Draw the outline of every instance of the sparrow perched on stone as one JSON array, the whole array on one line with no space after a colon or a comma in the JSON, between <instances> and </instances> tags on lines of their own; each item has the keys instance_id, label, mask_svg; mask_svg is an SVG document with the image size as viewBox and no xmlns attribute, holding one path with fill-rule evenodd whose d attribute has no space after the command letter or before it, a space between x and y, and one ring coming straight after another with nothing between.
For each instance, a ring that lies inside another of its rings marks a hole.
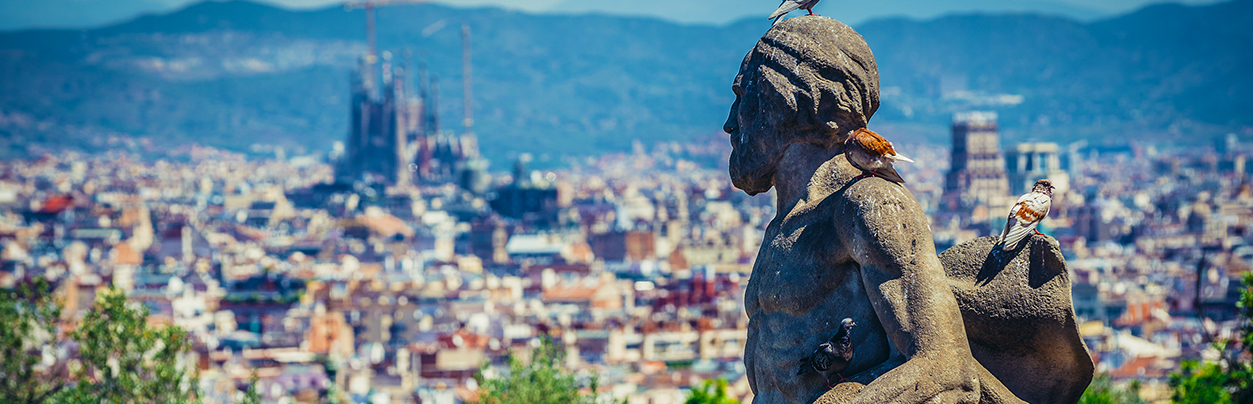
<instances>
[{"instance_id":1,"label":"sparrow perched on stone","mask_svg":"<svg viewBox=\"0 0 1253 404\"><path fill-rule=\"evenodd\" d=\"M853 132L845 141L845 153L848 161L855 167L865 172L859 178L878 176L893 182L904 183L903 179L893 168L893 162L900 161L913 163L914 161L904 156L897 154L891 143L878 134L865 128L860 128Z\"/></svg>"},{"instance_id":2,"label":"sparrow perched on stone","mask_svg":"<svg viewBox=\"0 0 1253 404\"><path fill-rule=\"evenodd\" d=\"M782 18L786 14L797 9L805 9L811 15L815 15L812 11L812 7L817 4L820 0L783 0L781 4L768 18L774 20L772 24L777 24Z\"/></svg>"},{"instance_id":3,"label":"sparrow perched on stone","mask_svg":"<svg viewBox=\"0 0 1253 404\"><path fill-rule=\"evenodd\" d=\"M854 352L851 336L851 328L857 325L851 318L844 318L841 322L839 330L828 341L823 343L809 356L802 360L797 375L803 374L813 370L820 374L827 380L829 389L832 385L830 375L834 374L840 377L839 381L847 380L840 374L848 365L852 359Z\"/></svg>"},{"instance_id":4,"label":"sparrow perched on stone","mask_svg":"<svg viewBox=\"0 0 1253 404\"><path fill-rule=\"evenodd\" d=\"M1018 243L1032 233L1041 234L1036 229L1037 225L1046 217L1050 209L1053 187L1049 179L1041 179L1035 183L1031 192L1020 197L1017 202L1011 209L1006 226L1001 236L1002 249L1007 251L1016 248Z\"/></svg>"}]
</instances>

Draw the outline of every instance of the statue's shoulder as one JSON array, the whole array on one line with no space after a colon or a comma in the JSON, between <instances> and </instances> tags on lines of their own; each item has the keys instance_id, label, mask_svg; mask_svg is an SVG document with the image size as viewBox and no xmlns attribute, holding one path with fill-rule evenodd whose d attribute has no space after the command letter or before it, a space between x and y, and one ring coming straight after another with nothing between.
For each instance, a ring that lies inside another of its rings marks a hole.
<instances>
[{"instance_id":1,"label":"statue's shoulder","mask_svg":"<svg viewBox=\"0 0 1253 404\"><path fill-rule=\"evenodd\" d=\"M916 203L915 199L904 185L892 182L880 177L862 177L863 172L849 163L845 154L841 153L831 159L816 176L812 184L823 188L832 198L863 204L872 205L877 202L900 200Z\"/></svg>"},{"instance_id":2,"label":"statue's shoulder","mask_svg":"<svg viewBox=\"0 0 1253 404\"><path fill-rule=\"evenodd\" d=\"M810 194L818 194L825 195L818 204L822 214L828 216L837 223L896 222L907 216L925 217L916 200L904 185L895 183L879 177L861 177L862 171L849 164L843 154L839 154L811 180Z\"/></svg>"},{"instance_id":3,"label":"statue's shoulder","mask_svg":"<svg viewBox=\"0 0 1253 404\"><path fill-rule=\"evenodd\" d=\"M855 178L842 185L824 201L825 211L836 227L851 231L855 229L857 234L873 235L876 239L896 234L904 239L911 239L915 237L902 237L907 234L930 237L929 220L911 193L902 185L876 177Z\"/></svg>"},{"instance_id":4,"label":"statue's shoulder","mask_svg":"<svg viewBox=\"0 0 1253 404\"><path fill-rule=\"evenodd\" d=\"M838 191L836 196L838 196L860 211L877 211L885 208L897 210L904 209L909 206L917 207L917 201L905 186L877 177L865 177L851 180Z\"/></svg>"}]
</instances>

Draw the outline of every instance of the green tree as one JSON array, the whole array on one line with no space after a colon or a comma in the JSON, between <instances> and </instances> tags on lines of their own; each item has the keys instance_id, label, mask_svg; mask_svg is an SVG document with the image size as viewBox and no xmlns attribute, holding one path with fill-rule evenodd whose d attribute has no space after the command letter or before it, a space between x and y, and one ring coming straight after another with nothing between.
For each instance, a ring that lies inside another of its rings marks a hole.
<instances>
[{"instance_id":1,"label":"green tree","mask_svg":"<svg viewBox=\"0 0 1253 404\"><path fill-rule=\"evenodd\" d=\"M1214 345L1225 357L1218 363L1202 363L1193 360L1183 361L1180 372L1175 372L1170 375L1170 382L1173 389L1172 401L1179 403L1200 403L1215 404L1238 403L1253 403L1253 333L1253 273L1246 273L1244 279L1245 290L1238 305L1240 317L1239 336L1229 341L1220 341Z\"/></svg>"},{"instance_id":2,"label":"green tree","mask_svg":"<svg viewBox=\"0 0 1253 404\"><path fill-rule=\"evenodd\" d=\"M1095 376L1090 386L1086 389L1077 404L1144 404L1145 400L1141 399L1138 394L1140 390L1140 385L1139 381L1134 381L1126 388L1121 388L1113 384L1112 376L1102 373Z\"/></svg>"},{"instance_id":3,"label":"green tree","mask_svg":"<svg viewBox=\"0 0 1253 404\"><path fill-rule=\"evenodd\" d=\"M128 303L124 292L111 288L103 292L78 326L67 334L57 333L62 307L54 297L47 282L41 278L15 289L0 291L0 361L0 402L29 403L181 403L194 401L195 376L188 373L180 363L180 356L190 348L186 333L177 327L154 328L147 325L148 309L133 303ZM52 354L53 348L67 337L79 345L78 358L68 361Z\"/></svg>"},{"instance_id":4,"label":"green tree","mask_svg":"<svg viewBox=\"0 0 1253 404\"><path fill-rule=\"evenodd\" d=\"M257 387L259 378L255 370L250 374L249 384L244 394L242 400L238 403L243 404L262 404L262 397Z\"/></svg>"},{"instance_id":5,"label":"green tree","mask_svg":"<svg viewBox=\"0 0 1253 404\"><path fill-rule=\"evenodd\" d=\"M565 371L561 364L564 354L549 338L542 338L540 346L533 351L529 363L525 363L515 355L508 357L509 369L506 375L491 377L486 376L489 371L489 364L485 364L475 376L480 386L477 392L480 404L595 404L598 385L598 378L594 375L588 383L593 395L580 395L579 390L581 385L576 376Z\"/></svg>"},{"instance_id":6,"label":"green tree","mask_svg":"<svg viewBox=\"0 0 1253 404\"><path fill-rule=\"evenodd\" d=\"M1172 373L1170 377L1170 382L1173 389L1172 401L1176 403L1193 404L1229 404L1233 402L1228 386L1231 376L1218 363L1203 364L1193 360L1189 360L1182 363L1180 372Z\"/></svg>"},{"instance_id":7,"label":"green tree","mask_svg":"<svg viewBox=\"0 0 1253 404\"><path fill-rule=\"evenodd\" d=\"M1229 362L1233 363L1233 377L1227 384L1233 388L1233 401L1240 403L1253 403L1253 273L1246 273L1243 280L1244 290L1238 304L1241 322L1240 331L1242 335L1240 349L1236 350Z\"/></svg>"},{"instance_id":8,"label":"green tree","mask_svg":"<svg viewBox=\"0 0 1253 404\"><path fill-rule=\"evenodd\" d=\"M191 348L185 331L175 326L157 328L147 325L148 310L146 306L127 301L124 291L110 288L99 295L93 306L79 325L69 336L81 346L79 352L81 364L73 373L78 383L67 391L63 398L70 403L104 402L120 404L141 403L182 403L192 401L195 378L180 362L180 356Z\"/></svg>"},{"instance_id":9,"label":"green tree","mask_svg":"<svg viewBox=\"0 0 1253 404\"><path fill-rule=\"evenodd\" d=\"M701 388L693 388L690 392L684 404L740 404L740 401L732 397L727 396L726 389L728 384L726 380L720 378L718 379L708 380L704 381Z\"/></svg>"},{"instance_id":10,"label":"green tree","mask_svg":"<svg viewBox=\"0 0 1253 404\"><path fill-rule=\"evenodd\" d=\"M49 292L50 286L44 279L40 278L31 283L25 283L14 289L0 291L0 403L41 403L63 389L66 383L63 377L57 377L56 372L64 369L54 366L52 352L56 344L57 326L61 313L60 307Z\"/></svg>"}]
</instances>

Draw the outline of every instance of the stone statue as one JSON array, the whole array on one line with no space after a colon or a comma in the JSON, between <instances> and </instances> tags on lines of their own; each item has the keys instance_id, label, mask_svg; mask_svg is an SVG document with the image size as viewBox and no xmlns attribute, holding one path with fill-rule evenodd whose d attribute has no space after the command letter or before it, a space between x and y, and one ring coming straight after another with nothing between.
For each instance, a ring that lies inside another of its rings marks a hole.
<instances>
[{"instance_id":1,"label":"stone statue","mask_svg":"<svg viewBox=\"0 0 1253 404\"><path fill-rule=\"evenodd\" d=\"M874 403L967 402L1075 402L1090 381L1093 365L1077 333L1065 265L1050 238L1038 236L1017 252L993 252L991 237L964 243L937 257L928 219L906 187L876 177L855 179L862 172L850 165L842 153L847 134L866 125L879 105L877 66L868 46L859 34L844 24L825 17L807 16L785 20L766 33L744 60L732 87L737 97L724 128L733 146L729 170L734 186L752 195L776 189L778 214L769 224L746 291L745 304L750 321L744 359L755 403L840 402ZM850 379L831 388L815 371L797 376L799 362L834 333L845 316L860 324L852 331L856 354L842 374Z\"/></svg>"}]
</instances>

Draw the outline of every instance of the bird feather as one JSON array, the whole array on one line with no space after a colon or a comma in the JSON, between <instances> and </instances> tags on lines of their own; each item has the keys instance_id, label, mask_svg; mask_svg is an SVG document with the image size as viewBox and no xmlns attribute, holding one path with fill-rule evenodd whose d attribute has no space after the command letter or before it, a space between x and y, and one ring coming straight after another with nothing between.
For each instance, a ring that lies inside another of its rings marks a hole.
<instances>
[{"instance_id":1,"label":"bird feather","mask_svg":"<svg viewBox=\"0 0 1253 404\"><path fill-rule=\"evenodd\" d=\"M896 154L885 155L893 160L911 163L915 162L911 159L902 155Z\"/></svg>"},{"instance_id":2,"label":"bird feather","mask_svg":"<svg viewBox=\"0 0 1253 404\"><path fill-rule=\"evenodd\" d=\"M1002 249L1009 250L1015 248L1019 242L1034 232L1039 223L1048 213L1051 203L1051 196L1041 193L1033 192L1022 196L1011 209L1006 226L1001 237Z\"/></svg>"},{"instance_id":3,"label":"bird feather","mask_svg":"<svg viewBox=\"0 0 1253 404\"><path fill-rule=\"evenodd\" d=\"M868 130L860 131L860 135L854 138L858 145L864 149L880 155L895 155L896 153L891 143L876 133Z\"/></svg>"},{"instance_id":4,"label":"bird feather","mask_svg":"<svg viewBox=\"0 0 1253 404\"><path fill-rule=\"evenodd\" d=\"M905 181L895 169L891 165L883 168L876 170L875 175L887 180L898 183L904 183Z\"/></svg>"},{"instance_id":5,"label":"bird feather","mask_svg":"<svg viewBox=\"0 0 1253 404\"><path fill-rule=\"evenodd\" d=\"M777 19L790 12L800 8L800 3L792 0L784 0L781 4L768 18L778 21Z\"/></svg>"}]
</instances>

